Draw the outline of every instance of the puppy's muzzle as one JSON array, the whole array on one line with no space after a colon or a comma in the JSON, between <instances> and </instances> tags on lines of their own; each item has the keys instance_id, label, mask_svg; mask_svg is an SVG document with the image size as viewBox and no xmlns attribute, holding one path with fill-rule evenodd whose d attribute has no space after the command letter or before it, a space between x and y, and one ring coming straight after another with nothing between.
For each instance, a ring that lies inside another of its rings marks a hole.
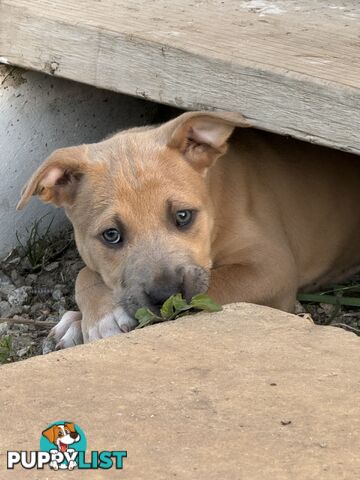
<instances>
[{"instance_id":1,"label":"puppy's muzzle","mask_svg":"<svg viewBox=\"0 0 360 480\"><path fill-rule=\"evenodd\" d=\"M142 307L148 307L155 313L159 313L161 307L166 300L171 296L180 293L188 302L196 294L207 292L209 280L209 273L203 268L192 264L190 265L181 265L171 269L168 267L161 269L160 273L154 275L145 273L141 279L135 280L130 283L124 282L127 286L123 291L121 303L130 316L134 316L137 310Z\"/></svg>"},{"instance_id":2,"label":"puppy's muzzle","mask_svg":"<svg viewBox=\"0 0 360 480\"><path fill-rule=\"evenodd\" d=\"M148 303L153 307L160 308L165 301L171 296L180 293L189 302L194 295L206 291L208 284L208 276L205 270L195 265L185 266L179 266L173 271L165 271L159 278L155 278L151 285L146 289L144 291L148 298Z\"/></svg>"}]
</instances>

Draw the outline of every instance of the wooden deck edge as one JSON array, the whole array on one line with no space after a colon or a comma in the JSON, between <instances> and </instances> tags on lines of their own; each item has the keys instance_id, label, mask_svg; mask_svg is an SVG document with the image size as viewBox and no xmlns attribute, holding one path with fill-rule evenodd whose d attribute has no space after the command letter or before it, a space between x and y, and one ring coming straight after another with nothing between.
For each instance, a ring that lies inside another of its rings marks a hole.
<instances>
[{"instance_id":1,"label":"wooden deck edge","mask_svg":"<svg viewBox=\"0 0 360 480\"><path fill-rule=\"evenodd\" d=\"M209 109L239 111L249 118L255 127L307 141L359 154L360 148L360 90L325 81L294 72L282 72L264 65L252 66L200 55L131 35L102 30L90 25L54 22L48 17L39 18L30 11L25 13L14 7L10 9L0 6L0 57L11 64L103 88L190 110ZM9 32L17 32L14 36Z\"/></svg>"}]
</instances>

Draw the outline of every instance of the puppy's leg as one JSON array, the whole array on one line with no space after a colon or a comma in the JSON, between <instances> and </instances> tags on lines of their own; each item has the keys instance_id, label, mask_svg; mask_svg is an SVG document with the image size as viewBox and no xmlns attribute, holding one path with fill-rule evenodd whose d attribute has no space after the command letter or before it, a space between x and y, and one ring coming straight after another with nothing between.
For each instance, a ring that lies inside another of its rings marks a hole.
<instances>
[{"instance_id":1,"label":"puppy's leg","mask_svg":"<svg viewBox=\"0 0 360 480\"><path fill-rule=\"evenodd\" d=\"M292 262L283 262L272 265L261 266L261 269L250 265L227 265L216 268L211 271L210 283L208 294L217 301L222 304L237 302L245 302L266 305L282 310L290 312L294 311L297 289L297 279Z\"/></svg>"},{"instance_id":2,"label":"puppy's leg","mask_svg":"<svg viewBox=\"0 0 360 480\"><path fill-rule=\"evenodd\" d=\"M129 331L135 328L138 322L127 314L122 307L114 305L113 297L113 293L103 282L100 276L95 272L86 267L80 271L77 278L75 290L76 300L82 314L82 318L81 325L84 343L93 341Z\"/></svg>"}]
</instances>

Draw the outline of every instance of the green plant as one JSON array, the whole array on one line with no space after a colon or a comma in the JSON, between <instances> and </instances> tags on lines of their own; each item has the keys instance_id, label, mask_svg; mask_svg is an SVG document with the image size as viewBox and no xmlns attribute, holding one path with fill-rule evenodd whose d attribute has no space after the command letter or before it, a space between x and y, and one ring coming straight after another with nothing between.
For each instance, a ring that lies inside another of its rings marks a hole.
<instances>
[{"instance_id":1,"label":"green plant","mask_svg":"<svg viewBox=\"0 0 360 480\"><path fill-rule=\"evenodd\" d=\"M314 316L314 322L323 325L328 325L337 326L360 335L359 325L356 320L358 317L358 310L360 306L360 284L354 279L350 279L348 283L344 285L332 285L326 290L314 293L299 293L297 299L303 304L304 308ZM334 305L327 312L325 316L317 316L317 309L320 304L323 308L323 304Z\"/></svg>"},{"instance_id":2,"label":"green plant","mask_svg":"<svg viewBox=\"0 0 360 480\"><path fill-rule=\"evenodd\" d=\"M39 266L42 266L49 255L49 251L51 243L49 235L54 218L51 219L45 230L41 234L41 226L44 219L48 214L35 221L30 228L26 228L27 237L24 244L20 239L18 232L16 232L16 237L24 252L24 254L28 259L33 269Z\"/></svg>"},{"instance_id":3,"label":"green plant","mask_svg":"<svg viewBox=\"0 0 360 480\"><path fill-rule=\"evenodd\" d=\"M14 356L12 342L12 337L10 336L3 336L0 340L0 364L10 363L10 362L14 361Z\"/></svg>"},{"instance_id":4,"label":"green plant","mask_svg":"<svg viewBox=\"0 0 360 480\"><path fill-rule=\"evenodd\" d=\"M70 231L64 231L61 235L53 236L50 231L54 220L53 216L45 228L41 228L45 218L49 214L47 214L35 221L31 227L26 229L25 241L22 241L18 232L16 232L16 237L21 247L24 256L28 258L33 271L39 270L59 256L72 244L72 235Z\"/></svg>"},{"instance_id":5,"label":"green plant","mask_svg":"<svg viewBox=\"0 0 360 480\"><path fill-rule=\"evenodd\" d=\"M297 297L300 302L320 303L336 305L341 305L353 307L360 307L360 298L357 294L359 293L360 289L360 284L356 283L352 285L335 285L331 288L325 291L320 292L316 293L299 293ZM346 291L346 296L344 295Z\"/></svg>"},{"instance_id":6,"label":"green plant","mask_svg":"<svg viewBox=\"0 0 360 480\"><path fill-rule=\"evenodd\" d=\"M148 307L143 307L137 310L135 317L139 323L137 328L142 328L148 325L176 319L176 318L193 313L204 311L212 312L221 311L222 307L214 302L211 298L204 294L199 294L194 296L188 304L181 294L177 294L170 297L165 301L160 310L160 315L155 315Z\"/></svg>"}]
</instances>

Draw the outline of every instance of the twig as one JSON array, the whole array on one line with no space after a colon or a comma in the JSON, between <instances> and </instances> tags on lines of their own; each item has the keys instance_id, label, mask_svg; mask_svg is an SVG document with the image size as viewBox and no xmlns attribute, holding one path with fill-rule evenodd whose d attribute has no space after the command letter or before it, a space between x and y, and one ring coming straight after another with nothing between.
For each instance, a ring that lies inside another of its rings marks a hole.
<instances>
[{"instance_id":1,"label":"twig","mask_svg":"<svg viewBox=\"0 0 360 480\"><path fill-rule=\"evenodd\" d=\"M35 320L19 318L0 318L0 323L18 324L31 325L37 327L49 327L49 328L54 326L57 324L56 322L46 321Z\"/></svg>"},{"instance_id":2,"label":"twig","mask_svg":"<svg viewBox=\"0 0 360 480\"><path fill-rule=\"evenodd\" d=\"M360 329L358 329L349 325L342 323L332 323L331 326L338 327L340 327L344 329L349 330L357 334L358 335L360 335Z\"/></svg>"},{"instance_id":3,"label":"twig","mask_svg":"<svg viewBox=\"0 0 360 480\"><path fill-rule=\"evenodd\" d=\"M9 69L9 71L4 77L1 81L0 85L3 85L9 76L11 76L11 75L14 71L16 67L12 67L14 68Z\"/></svg>"}]
</instances>

